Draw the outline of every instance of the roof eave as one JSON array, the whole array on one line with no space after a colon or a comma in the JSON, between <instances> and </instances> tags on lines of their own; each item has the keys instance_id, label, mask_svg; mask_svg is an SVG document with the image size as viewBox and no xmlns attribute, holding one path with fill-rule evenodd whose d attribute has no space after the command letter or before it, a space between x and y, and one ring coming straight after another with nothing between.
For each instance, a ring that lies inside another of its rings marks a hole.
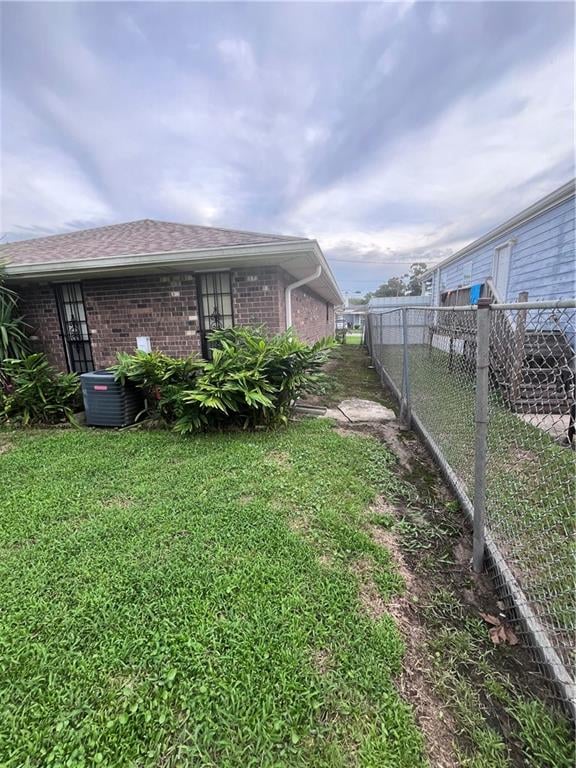
<instances>
[{"instance_id":1,"label":"roof eave","mask_svg":"<svg viewBox=\"0 0 576 768\"><path fill-rule=\"evenodd\" d=\"M333 274L317 241L308 239L287 242L274 241L268 243L165 252L155 252L139 254L124 254L112 257L103 257L63 261L55 261L26 264L5 264L5 276L10 280L63 280L75 277L86 279L91 276L104 276L156 268L160 270L173 270L178 267L191 269L198 263L206 264L228 262L233 265L245 258L265 262L267 258L283 256L289 257L305 254L313 254L314 258L322 267L331 287L335 305L344 300Z\"/></svg>"}]
</instances>

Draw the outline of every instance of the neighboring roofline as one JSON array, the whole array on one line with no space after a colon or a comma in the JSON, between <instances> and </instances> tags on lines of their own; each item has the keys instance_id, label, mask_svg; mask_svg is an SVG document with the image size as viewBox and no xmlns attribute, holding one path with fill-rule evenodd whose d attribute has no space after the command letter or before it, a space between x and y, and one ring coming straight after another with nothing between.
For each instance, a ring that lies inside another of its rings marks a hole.
<instances>
[{"instance_id":1,"label":"neighboring roofline","mask_svg":"<svg viewBox=\"0 0 576 768\"><path fill-rule=\"evenodd\" d=\"M67 275L82 273L88 275L99 272L111 272L130 269L157 267L162 268L172 268L180 266L190 266L199 261L206 262L228 260L236 261L244 257L263 259L272 255L296 255L303 252L313 253L316 259L321 266L340 302L345 301L341 291L322 251L316 240L304 238L284 241L278 240L265 243L213 247L209 248L130 254L64 261L52 261L11 265L9 260L5 263L4 276L13 280L18 278L61 279Z\"/></svg>"},{"instance_id":2,"label":"neighboring roofline","mask_svg":"<svg viewBox=\"0 0 576 768\"><path fill-rule=\"evenodd\" d=\"M466 255L489 242L502 236L510 229L528 221L541 213L562 203L574 196L576 192L576 179L572 179L562 186L490 231L429 269L419 277L419 281L428 280L436 270L443 268L454 261Z\"/></svg>"}]
</instances>

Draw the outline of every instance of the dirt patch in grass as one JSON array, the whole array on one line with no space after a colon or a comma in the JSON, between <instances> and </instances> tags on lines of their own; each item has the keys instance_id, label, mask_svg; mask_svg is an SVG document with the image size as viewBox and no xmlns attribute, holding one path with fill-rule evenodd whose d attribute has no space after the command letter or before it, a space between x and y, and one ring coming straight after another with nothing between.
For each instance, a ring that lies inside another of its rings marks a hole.
<instances>
[{"instance_id":1,"label":"dirt patch in grass","mask_svg":"<svg viewBox=\"0 0 576 768\"><path fill-rule=\"evenodd\" d=\"M312 657L312 662L314 669L318 672L323 675L327 673L330 668L332 661L331 653L326 649L319 649L315 651Z\"/></svg>"},{"instance_id":2,"label":"dirt patch in grass","mask_svg":"<svg viewBox=\"0 0 576 768\"><path fill-rule=\"evenodd\" d=\"M424 734L427 754L431 764L436 768L459 768L452 744L457 729L449 710L444 706L424 672L429 666L430 662L425 633L420 617L420 602L424 591L408 565L397 535L390 529L371 523L367 528L374 542L388 550L396 567L406 583L406 592L386 604L385 608L394 618L402 634L406 649L403 661L402 672L397 682L398 689L402 696L412 704L418 724ZM381 498L370 508L369 516L372 520L375 514L382 515L384 519L400 515L402 511Z\"/></svg>"},{"instance_id":3,"label":"dirt patch in grass","mask_svg":"<svg viewBox=\"0 0 576 768\"><path fill-rule=\"evenodd\" d=\"M298 515L293 517L288 521L288 525L291 531L298 534L303 534L307 533L310 529L310 521L306 516L302 515Z\"/></svg>"},{"instance_id":4,"label":"dirt patch in grass","mask_svg":"<svg viewBox=\"0 0 576 768\"><path fill-rule=\"evenodd\" d=\"M325 568L332 568L334 564L333 558L329 555L324 553L319 556L318 560L321 566Z\"/></svg>"},{"instance_id":5,"label":"dirt patch in grass","mask_svg":"<svg viewBox=\"0 0 576 768\"><path fill-rule=\"evenodd\" d=\"M290 465L290 457L288 453L281 451L269 451L267 458L279 466L285 467Z\"/></svg>"},{"instance_id":6,"label":"dirt patch in grass","mask_svg":"<svg viewBox=\"0 0 576 768\"><path fill-rule=\"evenodd\" d=\"M107 508L112 508L127 509L131 508L134 504L134 499L130 497L126 496L119 495L117 496L113 496L107 499L103 502L103 506Z\"/></svg>"},{"instance_id":7,"label":"dirt patch in grass","mask_svg":"<svg viewBox=\"0 0 576 768\"><path fill-rule=\"evenodd\" d=\"M362 558L352 562L351 569L358 579L359 589L359 599L362 611L366 615L371 619L375 621L379 620L385 614L387 609L386 604L381 596L372 574L372 563L367 558Z\"/></svg>"},{"instance_id":8,"label":"dirt patch in grass","mask_svg":"<svg viewBox=\"0 0 576 768\"><path fill-rule=\"evenodd\" d=\"M396 421L382 423L351 423L344 425L335 426L336 431L343 436L373 437L386 445L395 456L404 470L411 473L415 467L415 460L422 457L426 451L418 446L416 442L406 437L408 433L400 427Z\"/></svg>"},{"instance_id":9,"label":"dirt patch in grass","mask_svg":"<svg viewBox=\"0 0 576 768\"><path fill-rule=\"evenodd\" d=\"M0 440L0 455L6 453L12 449L12 444L10 441L4 440Z\"/></svg>"}]
</instances>

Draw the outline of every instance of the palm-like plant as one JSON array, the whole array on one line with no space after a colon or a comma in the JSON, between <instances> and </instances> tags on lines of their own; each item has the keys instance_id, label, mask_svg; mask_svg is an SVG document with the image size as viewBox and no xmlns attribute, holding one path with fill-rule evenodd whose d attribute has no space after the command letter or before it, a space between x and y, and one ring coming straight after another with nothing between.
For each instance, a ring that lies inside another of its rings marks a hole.
<instances>
[{"instance_id":1,"label":"palm-like plant","mask_svg":"<svg viewBox=\"0 0 576 768\"><path fill-rule=\"evenodd\" d=\"M5 284L4 275L4 265L0 263L0 370L4 360L10 358L23 358L29 351L29 346L27 334L28 325L24 321L23 317L18 314L18 298L15 292Z\"/></svg>"}]
</instances>

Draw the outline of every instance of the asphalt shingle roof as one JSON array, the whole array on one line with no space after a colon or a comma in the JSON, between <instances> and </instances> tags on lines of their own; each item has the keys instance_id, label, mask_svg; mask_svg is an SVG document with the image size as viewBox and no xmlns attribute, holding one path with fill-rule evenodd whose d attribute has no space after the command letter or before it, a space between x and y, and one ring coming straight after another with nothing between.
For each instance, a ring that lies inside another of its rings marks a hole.
<instances>
[{"instance_id":1,"label":"asphalt shingle roof","mask_svg":"<svg viewBox=\"0 0 576 768\"><path fill-rule=\"evenodd\" d=\"M170 252L301 240L306 238L301 238L166 222L148 219L125 223L8 243L0 246L0 260L16 265L71 261L136 254Z\"/></svg>"}]
</instances>

